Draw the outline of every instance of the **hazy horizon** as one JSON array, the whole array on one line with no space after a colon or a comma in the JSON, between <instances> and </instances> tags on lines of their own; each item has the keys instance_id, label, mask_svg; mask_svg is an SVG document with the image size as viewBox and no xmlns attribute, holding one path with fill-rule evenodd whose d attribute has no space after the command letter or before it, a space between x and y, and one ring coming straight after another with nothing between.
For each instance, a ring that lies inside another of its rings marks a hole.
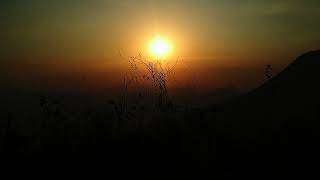
<instances>
[{"instance_id":1,"label":"hazy horizon","mask_svg":"<svg viewBox=\"0 0 320 180\"><path fill-rule=\"evenodd\" d=\"M319 48L320 42L318 34L320 20L319 1L314 0L304 1L295 0L289 1L229 1L187 0L182 2L178 0L144 0L138 1L130 0L120 1L104 0L86 1L82 0L78 1L69 0L65 1L30 0L30 1L5 0L1 2L0 11L1 17L0 22L2 38L0 60L0 68L2 73L0 81L7 85L23 89L64 90L69 89L81 91L101 91L118 88L126 71L128 63L125 58L119 56L119 52L125 56L135 56L141 53L145 55L148 42L156 35L166 36L174 46L174 50L170 58L180 60L175 76L178 80L174 88L178 89L189 81L197 82L196 87L205 93L218 88L251 89L262 83L264 79L264 65L271 64L274 68L274 75L284 68L299 55L305 52Z\"/></svg>"}]
</instances>

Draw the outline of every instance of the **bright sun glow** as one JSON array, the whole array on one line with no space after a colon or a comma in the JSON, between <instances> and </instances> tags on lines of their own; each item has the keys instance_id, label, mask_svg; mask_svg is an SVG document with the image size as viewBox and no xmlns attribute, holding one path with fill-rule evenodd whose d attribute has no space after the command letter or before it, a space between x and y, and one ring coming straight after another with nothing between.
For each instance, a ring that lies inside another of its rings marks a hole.
<instances>
[{"instance_id":1,"label":"bright sun glow","mask_svg":"<svg viewBox=\"0 0 320 180\"><path fill-rule=\"evenodd\" d=\"M172 46L169 41L161 37L157 37L151 42L150 47L150 53L156 58L164 58L168 56L172 50Z\"/></svg>"}]
</instances>

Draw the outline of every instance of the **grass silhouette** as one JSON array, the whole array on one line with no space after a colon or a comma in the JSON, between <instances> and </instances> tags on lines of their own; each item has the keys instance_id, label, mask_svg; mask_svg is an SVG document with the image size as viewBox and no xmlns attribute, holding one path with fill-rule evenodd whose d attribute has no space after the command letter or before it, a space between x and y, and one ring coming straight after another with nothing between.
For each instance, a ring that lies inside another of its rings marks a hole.
<instances>
[{"instance_id":1,"label":"grass silhouette","mask_svg":"<svg viewBox=\"0 0 320 180\"><path fill-rule=\"evenodd\" d=\"M172 73L178 62L177 60L172 63L165 62L161 59L155 60L149 60L145 58L140 54L137 56L132 56L127 58L129 64L129 68L126 74L123 79L122 88L122 93L121 97L117 100L111 99L107 100L108 104L112 106L114 110L114 115L115 113L117 121L115 124L115 129L119 129L121 125L124 121L137 121L136 124L135 128L139 128L139 126L144 125L139 122L140 118L139 116L139 111L145 114L149 114L148 119L152 119L156 112L161 115L159 121L166 121L169 113L175 109L172 98L168 95L168 82ZM146 97L150 100L148 102L144 101ZM130 98L135 100L130 102Z\"/></svg>"},{"instance_id":2,"label":"grass silhouette","mask_svg":"<svg viewBox=\"0 0 320 180\"><path fill-rule=\"evenodd\" d=\"M304 54L285 70L259 88L247 94L223 104L200 108L191 108L179 109L168 94L168 82L175 65L169 67L158 61L148 61L139 56L129 58L130 68L123 80L123 95L118 99L110 99L100 104L95 101L89 102L78 97L70 100L74 105L67 104L67 98L62 96L37 96L29 98L35 101L35 107L31 106L33 101L28 100L26 106L20 107L18 103L11 107L7 104L6 111L2 113L0 145L1 164L5 167L2 171L21 178L32 177L63 179L86 177L93 179L143 178L160 179L168 178L211 179L216 178L224 179L244 177L249 178L269 179L275 177L301 177L317 175L317 167L309 162L316 162L320 159L317 146L319 137L319 86L315 83L318 79L319 51ZM25 132L27 124L32 125L31 132ZM272 68L267 66L268 72ZM13 171L22 173L9 173Z\"/></svg>"}]
</instances>

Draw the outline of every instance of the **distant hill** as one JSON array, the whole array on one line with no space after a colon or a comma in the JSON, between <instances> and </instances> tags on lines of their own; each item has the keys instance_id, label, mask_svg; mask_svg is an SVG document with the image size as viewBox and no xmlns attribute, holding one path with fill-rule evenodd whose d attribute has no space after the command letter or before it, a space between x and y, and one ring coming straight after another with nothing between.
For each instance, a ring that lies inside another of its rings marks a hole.
<instances>
[{"instance_id":1,"label":"distant hill","mask_svg":"<svg viewBox=\"0 0 320 180\"><path fill-rule=\"evenodd\" d=\"M293 128L306 128L313 129L317 132L316 128L320 128L320 50L316 51L313 51L303 54L294 61L284 70L276 76L258 88L230 103L224 107L224 111L220 114L216 124L219 129L225 131L237 131L258 132L263 128L279 129L292 127Z\"/></svg>"}]
</instances>

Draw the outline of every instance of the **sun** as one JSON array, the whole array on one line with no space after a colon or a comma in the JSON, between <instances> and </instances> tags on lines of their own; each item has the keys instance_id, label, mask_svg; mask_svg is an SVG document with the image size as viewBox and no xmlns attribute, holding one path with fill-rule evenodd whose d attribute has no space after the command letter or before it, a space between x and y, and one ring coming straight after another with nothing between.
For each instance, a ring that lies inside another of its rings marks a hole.
<instances>
[{"instance_id":1,"label":"sun","mask_svg":"<svg viewBox=\"0 0 320 180\"><path fill-rule=\"evenodd\" d=\"M166 39L162 37L157 37L153 39L153 40L150 44L150 45L149 49L152 56L156 58L161 59L165 58L170 54L172 50L172 46L170 42Z\"/></svg>"}]
</instances>

